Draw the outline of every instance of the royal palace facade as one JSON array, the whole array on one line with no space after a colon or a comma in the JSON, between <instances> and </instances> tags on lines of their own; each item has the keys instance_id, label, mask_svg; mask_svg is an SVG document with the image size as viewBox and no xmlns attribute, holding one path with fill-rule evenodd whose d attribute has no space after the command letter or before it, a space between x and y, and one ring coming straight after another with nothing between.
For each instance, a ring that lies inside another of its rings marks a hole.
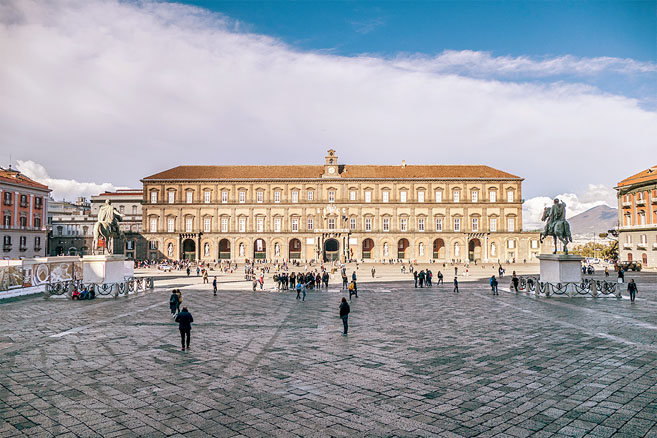
<instances>
[{"instance_id":1,"label":"royal palace facade","mask_svg":"<svg viewBox=\"0 0 657 438\"><path fill-rule=\"evenodd\" d=\"M149 258L217 260L221 259L242 262L248 259L285 260L343 260L354 259L366 261L398 260L424 262L433 260L438 262L476 260L481 262L534 261L540 252L539 235L534 232L522 232L522 178L486 166L414 165L340 165L335 150L329 150L323 165L257 166L180 166L142 179L144 196L143 209L143 230L149 245Z\"/></svg>"}]
</instances>

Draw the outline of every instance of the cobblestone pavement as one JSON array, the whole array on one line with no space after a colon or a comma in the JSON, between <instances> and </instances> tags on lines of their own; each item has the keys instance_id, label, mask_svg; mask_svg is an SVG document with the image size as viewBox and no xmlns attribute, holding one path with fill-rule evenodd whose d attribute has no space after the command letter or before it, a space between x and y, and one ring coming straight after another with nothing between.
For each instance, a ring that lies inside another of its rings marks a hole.
<instances>
[{"instance_id":1,"label":"cobblestone pavement","mask_svg":"<svg viewBox=\"0 0 657 438\"><path fill-rule=\"evenodd\" d=\"M33 297L0 303L0 437L28 436L93 437L152 436L219 437L432 436L456 437L485 436L514 437L534 436L657 437L657 275L636 273L640 292L634 305L628 299L542 298L505 292L494 298L484 282L462 282L459 295L449 286L415 290L409 283L363 283L359 298L353 299L349 336L342 336L337 308L342 292L336 288L310 292L306 302L295 300L295 293L221 291L218 298L195 278L160 279L155 291L125 298L77 302ZM180 352L179 333L168 312L169 289L181 286L185 303L195 317L191 352Z\"/></svg>"}]
</instances>

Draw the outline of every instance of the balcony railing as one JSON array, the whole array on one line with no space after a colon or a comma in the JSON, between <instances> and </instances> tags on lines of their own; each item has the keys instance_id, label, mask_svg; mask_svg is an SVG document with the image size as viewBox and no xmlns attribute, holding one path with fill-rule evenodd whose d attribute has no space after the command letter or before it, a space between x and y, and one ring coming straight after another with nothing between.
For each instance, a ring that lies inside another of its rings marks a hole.
<instances>
[{"instance_id":1,"label":"balcony railing","mask_svg":"<svg viewBox=\"0 0 657 438\"><path fill-rule=\"evenodd\" d=\"M19 248L20 251L27 251L27 246L23 245L22 244Z\"/></svg>"},{"instance_id":2,"label":"balcony railing","mask_svg":"<svg viewBox=\"0 0 657 438\"><path fill-rule=\"evenodd\" d=\"M636 205L639 206L644 206L646 203L645 199L637 199L636 201Z\"/></svg>"},{"instance_id":3,"label":"balcony railing","mask_svg":"<svg viewBox=\"0 0 657 438\"><path fill-rule=\"evenodd\" d=\"M638 243L637 245L637 249L641 249L646 250L648 245L646 244L648 243Z\"/></svg>"},{"instance_id":4,"label":"balcony railing","mask_svg":"<svg viewBox=\"0 0 657 438\"><path fill-rule=\"evenodd\" d=\"M622 205L624 208L628 208L632 205L630 201L624 201L623 200Z\"/></svg>"},{"instance_id":5,"label":"balcony railing","mask_svg":"<svg viewBox=\"0 0 657 438\"><path fill-rule=\"evenodd\" d=\"M26 202L20 202L19 206L20 204L20 208L21 207L25 208L28 207L28 203Z\"/></svg>"},{"instance_id":6,"label":"balcony railing","mask_svg":"<svg viewBox=\"0 0 657 438\"><path fill-rule=\"evenodd\" d=\"M7 206L9 206L13 205L13 203L11 199L6 199L6 197L3 201L3 204Z\"/></svg>"},{"instance_id":7,"label":"balcony railing","mask_svg":"<svg viewBox=\"0 0 657 438\"><path fill-rule=\"evenodd\" d=\"M632 249L632 244L630 243L624 243L623 245L623 249Z\"/></svg>"},{"instance_id":8,"label":"balcony railing","mask_svg":"<svg viewBox=\"0 0 657 438\"><path fill-rule=\"evenodd\" d=\"M34 208L38 210L42 209L43 204L41 203L35 203Z\"/></svg>"},{"instance_id":9,"label":"balcony railing","mask_svg":"<svg viewBox=\"0 0 657 438\"><path fill-rule=\"evenodd\" d=\"M3 244L3 250L6 251L10 251L12 247L12 244Z\"/></svg>"}]
</instances>

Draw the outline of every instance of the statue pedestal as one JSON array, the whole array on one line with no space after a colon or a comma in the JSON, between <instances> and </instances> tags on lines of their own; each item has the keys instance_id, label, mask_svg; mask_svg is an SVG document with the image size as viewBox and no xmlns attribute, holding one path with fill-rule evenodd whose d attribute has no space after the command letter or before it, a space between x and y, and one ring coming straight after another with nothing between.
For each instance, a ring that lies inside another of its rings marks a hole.
<instances>
[{"instance_id":1,"label":"statue pedestal","mask_svg":"<svg viewBox=\"0 0 657 438\"><path fill-rule=\"evenodd\" d=\"M583 257L576 255L550 254L542 254L537 257L540 261L540 277L539 281L542 283L548 283L552 285L561 285L566 288L572 295L575 291L573 284L580 284L582 280L581 271L581 265Z\"/></svg>"},{"instance_id":2,"label":"statue pedestal","mask_svg":"<svg viewBox=\"0 0 657 438\"><path fill-rule=\"evenodd\" d=\"M94 255L82 257L83 269L83 282L88 283L99 283L103 284L118 283L123 283L126 276L131 276L131 273L126 273L126 260L124 255Z\"/></svg>"}]
</instances>

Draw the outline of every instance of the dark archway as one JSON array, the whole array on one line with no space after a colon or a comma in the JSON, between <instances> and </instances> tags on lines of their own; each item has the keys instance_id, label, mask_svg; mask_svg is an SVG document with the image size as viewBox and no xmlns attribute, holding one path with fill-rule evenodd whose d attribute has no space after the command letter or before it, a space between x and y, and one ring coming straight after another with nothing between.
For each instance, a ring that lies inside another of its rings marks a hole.
<instances>
[{"instance_id":1,"label":"dark archway","mask_svg":"<svg viewBox=\"0 0 657 438\"><path fill-rule=\"evenodd\" d=\"M266 242L262 239L257 239L254 243L253 251L254 255L254 259L266 259Z\"/></svg>"},{"instance_id":2,"label":"dark archway","mask_svg":"<svg viewBox=\"0 0 657 438\"><path fill-rule=\"evenodd\" d=\"M362 241L362 258L365 259L371 259L372 257L372 252L374 247L374 243L372 239L368 238Z\"/></svg>"},{"instance_id":3,"label":"dark archway","mask_svg":"<svg viewBox=\"0 0 657 438\"><path fill-rule=\"evenodd\" d=\"M183 241L183 259L188 260L195 260L196 258L196 243L191 239L187 239Z\"/></svg>"},{"instance_id":4,"label":"dark archway","mask_svg":"<svg viewBox=\"0 0 657 438\"><path fill-rule=\"evenodd\" d=\"M434 240L433 245L433 259L445 259L445 244L443 239L439 238L438 238Z\"/></svg>"},{"instance_id":5,"label":"dark archway","mask_svg":"<svg viewBox=\"0 0 657 438\"><path fill-rule=\"evenodd\" d=\"M219 243L219 259L222 260L230 260L231 258L231 245L229 240L227 239L221 239Z\"/></svg>"},{"instance_id":6,"label":"dark archway","mask_svg":"<svg viewBox=\"0 0 657 438\"><path fill-rule=\"evenodd\" d=\"M289 259L301 259L301 241L295 238L290 240L289 245Z\"/></svg>"},{"instance_id":7,"label":"dark archway","mask_svg":"<svg viewBox=\"0 0 657 438\"><path fill-rule=\"evenodd\" d=\"M398 259L405 259L407 255L407 250L409 246L409 241L405 238L403 238L398 241Z\"/></svg>"},{"instance_id":8,"label":"dark archway","mask_svg":"<svg viewBox=\"0 0 657 438\"><path fill-rule=\"evenodd\" d=\"M469 261L473 262L476 260L481 260L481 242L478 238L474 238L469 240L468 247L468 255Z\"/></svg>"},{"instance_id":9,"label":"dark archway","mask_svg":"<svg viewBox=\"0 0 657 438\"><path fill-rule=\"evenodd\" d=\"M327 239L324 243L324 260L328 262L333 261L339 260L339 244L338 240L330 238L332 239Z\"/></svg>"}]
</instances>

